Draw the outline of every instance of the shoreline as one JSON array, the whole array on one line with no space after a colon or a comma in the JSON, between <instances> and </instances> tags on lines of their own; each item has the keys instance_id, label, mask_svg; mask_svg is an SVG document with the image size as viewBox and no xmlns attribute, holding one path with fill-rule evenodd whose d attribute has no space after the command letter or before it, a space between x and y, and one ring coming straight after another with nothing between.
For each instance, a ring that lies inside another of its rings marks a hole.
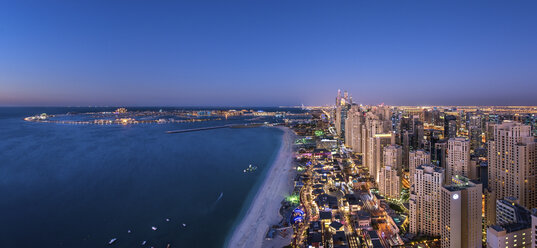
<instances>
[{"instance_id":1,"label":"shoreline","mask_svg":"<svg viewBox=\"0 0 537 248\"><path fill-rule=\"evenodd\" d=\"M279 212L281 205L281 201L292 192L293 188L292 181L292 176L294 171L291 165L293 161L293 146L295 137L295 133L290 128L284 127L277 127L284 131L282 138L282 142L276 158L273 162L262 183L251 203L246 213L238 225L234 227L232 234L226 241L224 247L235 248L246 247L251 248L263 246L265 236L270 226L278 223L282 218Z\"/></svg>"}]
</instances>

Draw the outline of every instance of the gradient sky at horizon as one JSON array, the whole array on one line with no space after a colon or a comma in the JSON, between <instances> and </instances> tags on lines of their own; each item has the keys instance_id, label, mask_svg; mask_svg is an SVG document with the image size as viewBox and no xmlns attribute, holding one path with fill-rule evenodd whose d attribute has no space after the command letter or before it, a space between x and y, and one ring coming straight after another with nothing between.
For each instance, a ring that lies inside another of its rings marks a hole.
<instances>
[{"instance_id":1,"label":"gradient sky at horizon","mask_svg":"<svg viewBox=\"0 0 537 248\"><path fill-rule=\"evenodd\" d=\"M0 106L28 105L81 106L95 105L150 106L241 106L316 105L333 104L337 89L348 90L355 100L363 104L426 105L537 105L537 1L277 1L44 1L1 1L0 6Z\"/></svg>"}]
</instances>

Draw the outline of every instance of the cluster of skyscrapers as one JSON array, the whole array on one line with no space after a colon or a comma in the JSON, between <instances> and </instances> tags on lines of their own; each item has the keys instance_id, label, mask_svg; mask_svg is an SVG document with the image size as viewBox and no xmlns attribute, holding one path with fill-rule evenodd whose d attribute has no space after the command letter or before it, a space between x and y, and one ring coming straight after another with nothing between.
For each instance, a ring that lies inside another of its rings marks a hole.
<instances>
[{"instance_id":1,"label":"cluster of skyscrapers","mask_svg":"<svg viewBox=\"0 0 537 248\"><path fill-rule=\"evenodd\" d=\"M537 242L535 228L537 224L532 213L537 206L537 170L536 119L537 108L525 107L415 107L367 106L355 104L347 93L338 92L334 114L335 130L347 148L362 156L362 164L369 172L371 182L378 187L378 193L386 198L403 203L408 208L409 235L415 237L438 237L442 247L536 247Z\"/></svg>"}]
</instances>

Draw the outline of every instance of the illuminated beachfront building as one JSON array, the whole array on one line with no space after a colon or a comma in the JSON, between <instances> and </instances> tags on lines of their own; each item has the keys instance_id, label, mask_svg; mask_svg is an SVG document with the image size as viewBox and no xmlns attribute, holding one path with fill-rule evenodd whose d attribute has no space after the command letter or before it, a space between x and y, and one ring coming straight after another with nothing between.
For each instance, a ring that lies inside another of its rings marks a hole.
<instances>
[{"instance_id":1,"label":"illuminated beachfront building","mask_svg":"<svg viewBox=\"0 0 537 248\"><path fill-rule=\"evenodd\" d=\"M401 188L401 178L400 178L402 166L402 150L401 146L395 145L385 146L383 151L384 161L384 165L381 169L379 175L379 193L389 198L398 199L400 194Z\"/></svg>"},{"instance_id":2,"label":"illuminated beachfront building","mask_svg":"<svg viewBox=\"0 0 537 248\"><path fill-rule=\"evenodd\" d=\"M421 165L430 164L431 162L431 158L430 153L423 150L416 150L418 151L413 151L409 153L409 175L410 185L412 186L414 183L414 177L416 170L417 167Z\"/></svg>"},{"instance_id":3,"label":"illuminated beachfront building","mask_svg":"<svg viewBox=\"0 0 537 248\"><path fill-rule=\"evenodd\" d=\"M458 137L456 138L452 138L448 140L448 145L446 167L446 180L450 180L453 176L457 175L467 177L469 177L470 151L470 142L467 138Z\"/></svg>"},{"instance_id":4,"label":"illuminated beachfront building","mask_svg":"<svg viewBox=\"0 0 537 248\"><path fill-rule=\"evenodd\" d=\"M409 230L410 234L422 234L430 236L440 236L440 213L441 191L444 180L444 169L431 165L421 165L416 168L414 176L414 186L410 194L409 207L409 219L410 223Z\"/></svg>"},{"instance_id":5,"label":"illuminated beachfront building","mask_svg":"<svg viewBox=\"0 0 537 248\"><path fill-rule=\"evenodd\" d=\"M471 181L467 178L460 176L456 176L452 178L451 184L442 187L440 219L441 235L441 247L446 248L473 248L482 246L482 184Z\"/></svg>"},{"instance_id":6,"label":"illuminated beachfront building","mask_svg":"<svg viewBox=\"0 0 537 248\"><path fill-rule=\"evenodd\" d=\"M367 112L364 117L364 125L362 126L361 145L363 154L362 161L364 166L369 169L370 176L375 172L370 169L374 167L374 156L372 148L373 147L372 143L373 139L372 139L375 135L383 133L383 128L382 123L377 116L370 112Z\"/></svg>"},{"instance_id":7,"label":"illuminated beachfront building","mask_svg":"<svg viewBox=\"0 0 537 248\"><path fill-rule=\"evenodd\" d=\"M348 110L347 118L345 122L346 129L345 136L345 145L351 148L354 152L359 153L363 153L362 144L362 128L364 121L364 117L358 105L352 105L349 111Z\"/></svg>"},{"instance_id":8,"label":"illuminated beachfront building","mask_svg":"<svg viewBox=\"0 0 537 248\"><path fill-rule=\"evenodd\" d=\"M368 144L369 146L367 150L368 152L368 163L367 163L370 174L375 180L375 182L379 183L379 176L381 168L383 164L383 151L384 147L394 144L395 140L393 133L386 134L376 134L372 136L369 140Z\"/></svg>"},{"instance_id":9,"label":"illuminated beachfront building","mask_svg":"<svg viewBox=\"0 0 537 248\"><path fill-rule=\"evenodd\" d=\"M534 138L531 134L531 126L509 121L505 121L501 124L497 124L493 126L494 130L489 144L488 159L488 186L495 196L496 200L511 196L519 199L521 205L529 209L537 206L537 147Z\"/></svg>"}]
</instances>

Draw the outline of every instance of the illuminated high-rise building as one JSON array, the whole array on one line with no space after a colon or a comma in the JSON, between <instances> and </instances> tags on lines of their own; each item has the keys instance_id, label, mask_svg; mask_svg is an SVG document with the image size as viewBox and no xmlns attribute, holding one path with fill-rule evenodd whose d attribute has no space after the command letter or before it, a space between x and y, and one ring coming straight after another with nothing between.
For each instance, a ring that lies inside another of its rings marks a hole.
<instances>
[{"instance_id":1,"label":"illuminated high-rise building","mask_svg":"<svg viewBox=\"0 0 537 248\"><path fill-rule=\"evenodd\" d=\"M362 127L364 123L364 118L363 114L360 109L360 106L356 105L352 105L348 112L347 117L345 124L346 128L345 137L345 145L351 148L355 152L359 153L363 153L362 144Z\"/></svg>"},{"instance_id":2,"label":"illuminated high-rise building","mask_svg":"<svg viewBox=\"0 0 537 248\"><path fill-rule=\"evenodd\" d=\"M409 219L410 221L409 232L413 234L421 234L431 236L440 236L440 229L441 193L444 180L444 169L431 165L421 165L416 168L414 176L414 185L412 191L411 189L409 204Z\"/></svg>"},{"instance_id":3,"label":"illuminated high-rise building","mask_svg":"<svg viewBox=\"0 0 537 248\"><path fill-rule=\"evenodd\" d=\"M530 126L510 121L504 121L503 123L494 125L494 129L492 139L488 143L488 184L489 188L495 195L496 199L500 199L511 196L515 197L519 200L521 205L529 209L537 206L537 147L534 138L531 134L531 128Z\"/></svg>"},{"instance_id":4,"label":"illuminated high-rise building","mask_svg":"<svg viewBox=\"0 0 537 248\"><path fill-rule=\"evenodd\" d=\"M467 177L469 177L470 153L470 141L466 139L461 137L453 138L448 140L448 145L446 167L446 180L450 179L456 175Z\"/></svg>"},{"instance_id":5,"label":"illuminated high-rise building","mask_svg":"<svg viewBox=\"0 0 537 248\"><path fill-rule=\"evenodd\" d=\"M444 118L444 138L449 139L449 138L453 138L457 136L457 131L458 127L457 124L457 120L456 116L450 115L446 115Z\"/></svg>"},{"instance_id":6,"label":"illuminated high-rise building","mask_svg":"<svg viewBox=\"0 0 537 248\"><path fill-rule=\"evenodd\" d=\"M384 147L383 151L384 159L384 166L390 166L394 168L400 169L402 166L402 150L401 146L397 145L391 145Z\"/></svg>"},{"instance_id":7,"label":"illuminated high-rise building","mask_svg":"<svg viewBox=\"0 0 537 248\"><path fill-rule=\"evenodd\" d=\"M370 112L367 112L364 117L364 124L362 125L361 142L361 146L363 154L362 159L363 165L368 168L374 167L374 153L372 149L373 145L372 143L374 135L383 133L383 126L381 121L377 116ZM374 172L370 171L370 175Z\"/></svg>"},{"instance_id":8,"label":"illuminated high-rise building","mask_svg":"<svg viewBox=\"0 0 537 248\"><path fill-rule=\"evenodd\" d=\"M482 119L481 115L472 115L469 119L468 134L470 142L470 146L471 150L474 150L478 148L482 147L482 136L483 132L482 123Z\"/></svg>"},{"instance_id":9,"label":"illuminated high-rise building","mask_svg":"<svg viewBox=\"0 0 537 248\"><path fill-rule=\"evenodd\" d=\"M418 166L431 163L431 158L430 153L423 150L416 150L418 151L413 151L409 153L409 175L410 185L412 186L414 183L414 179L415 171Z\"/></svg>"},{"instance_id":10,"label":"illuminated high-rise building","mask_svg":"<svg viewBox=\"0 0 537 248\"><path fill-rule=\"evenodd\" d=\"M346 90L343 97L341 97L341 92L342 91L338 90L338 95L336 98L336 103L334 123L337 135L341 138L345 139L345 125L347 117L347 113L350 108L351 104L347 91Z\"/></svg>"},{"instance_id":11,"label":"illuminated high-rise building","mask_svg":"<svg viewBox=\"0 0 537 248\"><path fill-rule=\"evenodd\" d=\"M446 248L474 248L482 246L482 185L477 182L471 181L467 178L460 176L454 176L449 184L442 187L440 219L441 235L441 247Z\"/></svg>"},{"instance_id":12,"label":"illuminated high-rise building","mask_svg":"<svg viewBox=\"0 0 537 248\"><path fill-rule=\"evenodd\" d=\"M380 169L379 176L379 190L380 194L393 199L398 199L400 194L401 188L401 181L402 157L402 151L401 146L395 145L391 145L384 147L383 155L384 157L384 166Z\"/></svg>"},{"instance_id":13,"label":"illuminated high-rise building","mask_svg":"<svg viewBox=\"0 0 537 248\"><path fill-rule=\"evenodd\" d=\"M447 153L447 140L439 140L434 144L434 148L432 156L432 160L439 166L443 168L446 168Z\"/></svg>"},{"instance_id":14,"label":"illuminated high-rise building","mask_svg":"<svg viewBox=\"0 0 537 248\"><path fill-rule=\"evenodd\" d=\"M379 176L380 170L383 164L383 160L384 158L383 153L384 147L394 144L395 138L393 133L387 133L385 134L376 134L369 138L368 146L368 167L370 175L374 178L377 183L379 182Z\"/></svg>"}]
</instances>

